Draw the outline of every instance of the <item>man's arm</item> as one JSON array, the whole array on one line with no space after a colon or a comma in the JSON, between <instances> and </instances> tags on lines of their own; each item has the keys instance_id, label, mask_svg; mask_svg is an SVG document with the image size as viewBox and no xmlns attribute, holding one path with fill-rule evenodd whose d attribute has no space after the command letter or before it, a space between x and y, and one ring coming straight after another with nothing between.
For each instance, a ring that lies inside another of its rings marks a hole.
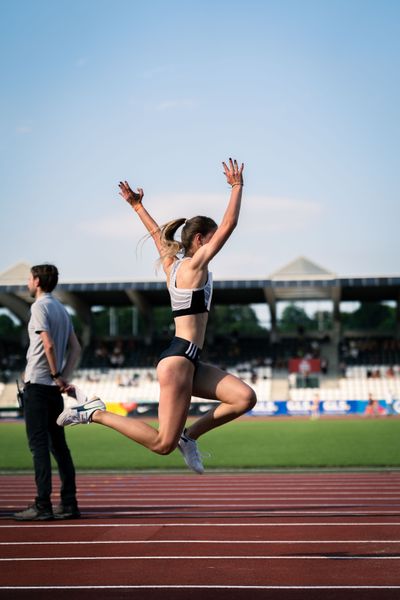
<instances>
[{"instance_id":1,"label":"man's arm","mask_svg":"<svg viewBox=\"0 0 400 600\"><path fill-rule=\"evenodd\" d=\"M73 372L77 365L81 356L81 347L74 331L71 331L68 343L68 353L66 362L62 372L62 376L64 380L69 381L72 376Z\"/></svg>"},{"instance_id":2,"label":"man's arm","mask_svg":"<svg viewBox=\"0 0 400 600\"><path fill-rule=\"evenodd\" d=\"M43 345L45 354L49 365L50 373L53 379L57 386L62 390L69 385L68 384L61 375L56 378L53 377L57 372L57 363L54 343L52 338L47 331L41 331L39 335L40 335Z\"/></svg>"},{"instance_id":3,"label":"man's arm","mask_svg":"<svg viewBox=\"0 0 400 600\"><path fill-rule=\"evenodd\" d=\"M53 379L57 386L63 391L70 386L68 381L71 376L73 371L79 360L81 352L81 347L77 339L76 334L72 331L69 338L69 348L67 360L62 372L59 377ZM42 340L51 375L55 375L57 372L57 364L53 339L47 331L41 331L40 336Z\"/></svg>"}]
</instances>

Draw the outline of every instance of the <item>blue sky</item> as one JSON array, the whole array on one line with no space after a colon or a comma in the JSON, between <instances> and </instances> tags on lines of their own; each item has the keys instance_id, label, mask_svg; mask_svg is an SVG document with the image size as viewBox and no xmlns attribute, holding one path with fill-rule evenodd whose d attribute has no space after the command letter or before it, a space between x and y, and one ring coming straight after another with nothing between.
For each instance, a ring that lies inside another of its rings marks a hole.
<instances>
[{"instance_id":1,"label":"blue sky","mask_svg":"<svg viewBox=\"0 0 400 600\"><path fill-rule=\"evenodd\" d=\"M31 264L48 261L58 264L63 280L163 277L155 272L156 253L150 242L139 244L144 233L136 214L119 198L117 183L123 178L145 189L145 204L158 222L204 213L220 220L229 195L220 163L231 155L245 162L245 190L240 222L232 238L211 266L215 277L266 277L301 254L339 275L364 274L399 274L399 132L400 3L394 0L348 0L204 1L52 0L0 0L0 51L2 90L0 101L0 159L1 239L0 272L22 260Z\"/></svg>"}]
</instances>

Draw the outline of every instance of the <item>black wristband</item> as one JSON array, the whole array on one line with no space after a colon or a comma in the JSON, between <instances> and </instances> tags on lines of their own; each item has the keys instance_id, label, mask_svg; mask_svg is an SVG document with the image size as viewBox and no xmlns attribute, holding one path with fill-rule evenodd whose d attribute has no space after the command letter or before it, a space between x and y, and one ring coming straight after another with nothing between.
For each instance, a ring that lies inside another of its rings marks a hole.
<instances>
[{"instance_id":1,"label":"black wristband","mask_svg":"<svg viewBox=\"0 0 400 600\"><path fill-rule=\"evenodd\" d=\"M50 375L53 380L55 380L61 377L61 373L59 372L54 373L56 374L52 374Z\"/></svg>"}]
</instances>

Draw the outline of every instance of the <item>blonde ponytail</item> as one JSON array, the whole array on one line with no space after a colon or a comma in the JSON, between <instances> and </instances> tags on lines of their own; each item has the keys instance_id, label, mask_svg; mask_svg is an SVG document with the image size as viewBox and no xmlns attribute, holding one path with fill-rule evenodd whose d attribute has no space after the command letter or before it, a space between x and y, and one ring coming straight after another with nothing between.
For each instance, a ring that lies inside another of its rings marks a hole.
<instances>
[{"instance_id":1,"label":"blonde ponytail","mask_svg":"<svg viewBox=\"0 0 400 600\"><path fill-rule=\"evenodd\" d=\"M184 256L190 251L194 237L198 233L204 236L217 229L217 225L213 219L203 216L197 216L189 219L181 218L170 221L159 227L161 247L160 257L157 262L158 266L167 258L175 258L179 252ZM176 232L182 225L181 241L176 240L174 237ZM146 239L153 235L149 234Z\"/></svg>"},{"instance_id":2,"label":"blonde ponytail","mask_svg":"<svg viewBox=\"0 0 400 600\"><path fill-rule=\"evenodd\" d=\"M182 243L174 239L174 235L179 228L186 223L186 218L180 218L168 222L160 227L160 239L162 247L162 253L160 257L161 261L167 258L172 258L176 256L179 252L183 250L183 246Z\"/></svg>"}]
</instances>

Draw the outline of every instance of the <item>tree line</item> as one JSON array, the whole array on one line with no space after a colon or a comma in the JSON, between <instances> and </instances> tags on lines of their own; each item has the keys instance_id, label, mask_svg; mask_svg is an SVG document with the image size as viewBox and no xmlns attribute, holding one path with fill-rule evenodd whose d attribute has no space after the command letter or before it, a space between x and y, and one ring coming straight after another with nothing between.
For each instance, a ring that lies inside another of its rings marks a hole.
<instances>
[{"instance_id":1,"label":"tree line","mask_svg":"<svg viewBox=\"0 0 400 600\"><path fill-rule=\"evenodd\" d=\"M235 305L215 305L210 315L209 327L215 335L236 333L250 335L266 335L266 325L260 322L255 311L251 306ZM365 302L352 312L341 312L341 321L344 330L373 330L377 333L391 333L395 330L396 322L396 307L377 302ZM282 312L278 321L278 328L282 333L298 332L329 331L333 325L332 313L328 311L317 311L313 314L308 314L305 309L293 303L286 306ZM131 307L114 308L113 318L116 323L116 329L117 335L128 336L132 335L145 336L150 324L134 313L135 309ZM170 335L173 330L173 324L169 307L159 307L154 309L151 326L154 331L160 334ZM108 308L98 308L92 315L92 324L95 337L110 337L110 312ZM0 317L0 337L6 339L18 339L25 331L25 327L4 312ZM73 315L74 326L79 335L82 328L77 316Z\"/></svg>"}]
</instances>

